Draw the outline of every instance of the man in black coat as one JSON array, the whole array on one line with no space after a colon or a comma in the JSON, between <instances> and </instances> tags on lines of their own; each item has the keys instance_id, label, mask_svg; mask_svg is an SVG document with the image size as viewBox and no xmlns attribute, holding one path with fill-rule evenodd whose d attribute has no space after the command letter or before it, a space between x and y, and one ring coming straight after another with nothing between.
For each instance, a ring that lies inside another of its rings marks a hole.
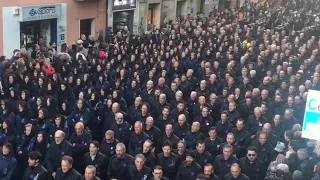
<instances>
[{"instance_id":1,"label":"man in black coat","mask_svg":"<svg viewBox=\"0 0 320 180\"><path fill-rule=\"evenodd\" d=\"M73 158L69 156L63 156L61 159L61 168L58 168L57 172L56 173L55 180L80 180L81 178L81 174L74 169L72 168L73 162Z\"/></svg>"},{"instance_id":2,"label":"man in black coat","mask_svg":"<svg viewBox=\"0 0 320 180\"><path fill-rule=\"evenodd\" d=\"M110 129L111 130L114 132L114 138L127 145L129 141L131 134L131 126L128 122L124 120L123 115L124 117L123 113L120 112L115 114L115 123L111 124Z\"/></svg>"},{"instance_id":3,"label":"man in black coat","mask_svg":"<svg viewBox=\"0 0 320 180\"><path fill-rule=\"evenodd\" d=\"M178 160L176 155L172 153L172 146L170 142L169 141L165 141L162 147L163 153L158 154L157 157L157 165L160 165L162 168L164 176L171 180L176 178L177 169L178 165Z\"/></svg>"},{"instance_id":4,"label":"man in black coat","mask_svg":"<svg viewBox=\"0 0 320 180\"><path fill-rule=\"evenodd\" d=\"M96 170L95 166L91 165L88 165L85 170L85 174L86 175L82 176L81 180L100 180L100 178L96 176Z\"/></svg>"},{"instance_id":5,"label":"man in black coat","mask_svg":"<svg viewBox=\"0 0 320 180\"><path fill-rule=\"evenodd\" d=\"M97 176L102 179L107 179L106 169L108 168L108 157L103 154L100 152L99 151L99 143L96 141L92 141L89 146L89 152L87 152L84 156L84 161L85 167L91 165L95 167L95 171Z\"/></svg>"},{"instance_id":6,"label":"man in black coat","mask_svg":"<svg viewBox=\"0 0 320 180\"><path fill-rule=\"evenodd\" d=\"M149 116L151 117L147 117L146 122L144 129L144 132L148 135L150 139L153 143L154 149L155 147L156 152L160 152L161 150L161 132L159 128L154 126L154 121L153 117Z\"/></svg>"},{"instance_id":7,"label":"man in black coat","mask_svg":"<svg viewBox=\"0 0 320 180\"><path fill-rule=\"evenodd\" d=\"M75 131L71 136L69 141L72 145L73 147L72 149L74 161L74 168L79 172L82 174L84 173L84 155L89 149L89 144L91 140L91 134L87 131L83 128L85 128L83 123L81 122L77 122L75 126Z\"/></svg>"},{"instance_id":8,"label":"man in black coat","mask_svg":"<svg viewBox=\"0 0 320 180\"><path fill-rule=\"evenodd\" d=\"M108 179L127 180L131 179L130 178L129 173L129 166L133 164L134 162L134 158L130 155L126 154L126 148L124 144L122 143L118 143L116 146L116 155L114 156L110 159L108 167L107 172Z\"/></svg>"},{"instance_id":9,"label":"man in black coat","mask_svg":"<svg viewBox=\"0 0 320 180\"><path fill-rule=\"evenodd\" d=\"M204 168L204 173L205 177L209 180L220 180L220 178L214 174L214 168L212 164L209 163L205 165Z\"/></svg>"},{"instance_id":10,"label":"man in black coat","mask_svg":"<svg viewBox=\"0 0 320 180\"><path fill-rule=\"evenodd\" d=\"M134 131L131 135L128 146L128 151L130 155L134 156L142 152L143 143L148 139L149 139L149 137L143 130L143 125L141 121L136 121L134 127Z\"/></svg>"},{"instance_id":11,"label":"man in black coat","mask_svg":"<svg viewBox=\"0 0 320 180\"><path fill-rule=\"evenodd\" d=\"M137 154L135 158L135 165L131 165L129 168L129 170L130 180L136 180L149 179L151 176L151 172L152 172L150 168L146 166L145 165L145 158L143 154Z\"/></svg>"},{"instance_id":12,"label":"man in black coat","mask_svg":"<svg viewBox=\"0 0 320 180\"><path fill-rule=\"evenodd\" d=\"M186 143L188 150L189 148L191 149L195 149L196 145L196 142L199 140L203 140L204 138L204 137L200 130L200 123L196 121L195 123L194 121L191 127L191 130L187 132L186 136L185 136L184 140Z\"/></svg>"},{"instance_id":13,"label":"man in black coat","mask_svg":"<svg viewBox=\"0 0 320 180\"><path fill-rule=\"evenodd\" d=\"M23 180L35 179L40 180L48 180L49 176L49 174L47 170L40 164L41 155L39 152L35 151L29 153L29 159L28 161L29 165L26 169L23 176Z\"/></svg>"},{"instance_id":14,"label":"man in black coat","mask_svg":"<svg viewBox=\"0 0 320 180\"><path fill-rule=\"evenodd\" d=\"M247 157L244 157L239 160L239 162L241 169L243 173L244 174L250 178L250 180L257 180L264 179L265 172L264 171L262 166L262 162L257 158L257 149L254 147L248 147L247 153Z\"/></svg>"},{"instance_id":15,"label":"man in black coat","mask_svg":"<svg viewBox=\"0 0 320 180\"><path fill-rule=\"evenodd\" d=\"M176 180L193 180L197 175L201 173L202 169L200 165L195 161L195 156L193 152L188 152L187 157L186 155L186 160L180 164L177 174Z\"/></svg>"},{"instance_id":16,"label":"man in black coat","mask_svg":"<svg viewBox=\"0 0 320 180\"><path fill-rule=\"evenodd\" d=\"M72 146L70 142L64 139L65 135L65 134L63 131L59 130L55 132L55 141L51 143L49 149L48 147L47 156L45 162L48 172L54 177L56 176L56 172L59 167L60 167L61 159L64 155L72 156Z\"/></svg>"},{"instance_id":17,"label":"man in black coat","mask_svg":"<svg viewBox=\"0 0 320 180\"><path fill-rule=\"evenodd\" d=\"M108 130L105 134L105 138L103 140L100 145L100 149L99 147L101 153L105 155L109 158L110 158L115 155L115 152L116 146L119 142L114 136L114 132L112 130Z\"/></svg>"},{"instance_id":18,"label":"man in black coat","mask_svg":"<svg viewBox=\"0 0 320 180\"><path fill-rule=\"evenodd\" d=\"M230 172L230 168L233 163L237 163L238 161L238 159L232 155L233 153L233 148L231 145L227 144L223 147L223 154L221 154L217 156L216 157L213 164L215 168L216 175L220 178L222 179L224 176L226 174Z\"/></svg>"}]
</instances>

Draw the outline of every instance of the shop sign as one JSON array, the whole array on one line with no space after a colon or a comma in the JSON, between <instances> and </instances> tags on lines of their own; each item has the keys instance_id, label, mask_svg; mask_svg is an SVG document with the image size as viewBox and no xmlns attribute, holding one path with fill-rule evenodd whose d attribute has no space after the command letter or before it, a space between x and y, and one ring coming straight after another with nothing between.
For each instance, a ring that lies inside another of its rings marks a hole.
<instances>
[{"instance_id":1,"label":"shop sign","mask_svg":"<svg viewBox=\"0 0 320 180\"><path fill-rule=\"evenodd\" d=\"M36 20L49 19L56 18L60 17L61 13L61 5L57 4L59 5L48 5L42 6L22 7L22 21L31 21Z\"/></svg>"},{"instance_id":2,"label":"shop sign","mask_svg":"<svg viewBox=\"0 0 320 180\"><path fill-rule=\"evenodd\" d=\"M66 43L66 26L60 25L58 27L58 46L60 46L65 43Z\"/></svg>"},{"instance_id":3,"label":"shop sign","mask_svg":"<svg viewBox=\"0 0 320 180\"><path fill-rule=\"evenodd\" d=\"M127 10L131 9L135 9L136 7L136 0L113 0L113 4L112 8L113 6L112 10L115 11Z\"/></svg>"}]
</instances>

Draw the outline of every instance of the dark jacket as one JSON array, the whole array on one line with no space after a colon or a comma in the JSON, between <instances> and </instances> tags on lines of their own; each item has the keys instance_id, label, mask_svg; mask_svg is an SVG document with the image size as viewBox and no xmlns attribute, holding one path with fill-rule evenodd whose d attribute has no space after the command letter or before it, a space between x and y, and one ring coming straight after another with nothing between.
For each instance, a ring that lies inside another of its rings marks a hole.
<instances>
[{"instance_id":1,"label":"dark jacket","mask_svg":"<svg viewBox=\"0 0 320 180\"><path fill-rule=\"evenodd\" d=\"M98 152L94 158L94 159L91 158L90 153L91 152L87 152L84 156L84 166L82 167L87 167L88 165L92 165L96 167L96 174L99 178L103 179L107 179L107 174L106 169L108 168L108 164L109 162L108 157L103 154L99 152Z\"/></svg>"},{"instance_id":2,"label":"dark jacket","mask_svg":"<svg viewBox=\"0 0 320 180\"><path fill-rule=\"evenodd\" d=\"M176 180L194 180L197 175L201 173L202 169L200 165L194 161L190 164L189 164L185 161L181 163L178 170Z\"/></svg>"},{"instance_id":3,"label":"dark jacket","mask_svg":"<svg viewBox=\"0 0 320 180\"><path fill-rule=\"evenodd\" d=\"M16 158L15 157L10 155L6 155L6 156L1 153L0 154L0 179L3 180L12 180L13 176L13 172L15 171L17 164Z\"/></svg>"},{"instance_id":4,"label":"dark jacket","mask_svg":"<svg viewBox=\"0 0 320 180\"><path fill-rule=\"evenodd\" d=\"M116 146L119 142L119 141L115 139L112 143L107 143L105 139L101 142L100 147L100 152L109 158L110 158L114 155L115 155Z\"/></svg>"},{"instance_id":5,"label":"dark jacket","mask_svg":"<svg viewBox=\"0 0 320 180\"><path fill-rule=\"evenodd\" d=\"M238 159L236 157L232 156L227 160L224 159L223 155L218 155L214 160L213 165L215 168L215 173L219 178L223 179L224 175L230 172L231 165L238 162Z\"/></svg>"},{"instance_id":6,"label":"dark jacket","mask_svg":"<svg viewBox=\"0 0 320 180\"><path fill-rule=\"evenodd\" d=\"M150 178L152 173L150 172L152 172L150 168L146 166L144 166L139 172L137 169L135 165L131 165L129 168L129 170L130 180L146 180Z\"/></svg>"},{"instance_id":7,"label":"dark jacket","mask_svg":"<svg viewBox=\"0 0 320 180\"><path fill-rule=\"evenodd\" d=\"M49 176L49 174L47 170L40 164L36 167L32 167L28 166L25 171L24 173L23 180L37 179L38 180L48 180Z\"/></svg>"},{"instance_id":8,"label":"dark jacket","mask_svg":"<svg viewBox=\"0 0 320 180\"><path fill-rule=\"evenodd\" d=\"M62 168L59 168L56 173L55 180L80 180L81 178L81 174L72 168L66 173L63 173L61 169Z\"/></svg>"},{"instance_id":9,"label":"dark jacket","mask_svg":"<svg viewBox=\"0 0 320 180\"><path fill-rule=\"evenodd\" d=\"M51 143L50 146L47 151L47 155L45 161L46 167L49 173L52 174L52 173L57 171L57 170L60 166L61 162L61 158L66 155L71 156L72 156L72 147L71 143L66 140L63 140L59 145L54 142Z\"/></svg>"},{"instance_id":10,"label":"dark jacket","mask_svg":"<svg viewBox=\"0 0 320 180\"><path fill-rule=\"evenodd\" d=\"M116 155L114 156L110 159L107 171L108 180L113 178L119 180L126 180L130 179L129 170L129 166L134 164L134 158L128 154L127 153L123 159L118 158Z\"/></svg>"},{"instance_id":11,"label":"dark jacket","mask_svg":"<svg viewBox=\"0 0 320 180\"><path fill-rule=\"evenodd\" d=\"M157 165L160 165L162 167L163 171L163 175L169 179L171 180L176 178L176 175L178 167L177 159L176 155L172 154L168 157L165 157L163 153L161 153L157 155Z\"/></svg>"},{"instance_id":12,"label":"dark jacket","mask_svg":"<svg viewBox=\"0 0 320 180\"><path fill-rule=\"evenodd\" d=\"M132 133L129 141L128 147L128 151L130 155L134 156L140 153L142 153L143 142L144 143L148 138L149 140L149 136L146 133L142 131L140 134Z\"/></svg>"},{"instance_id":13,"label":"dark jacket","mask_svg":"<svg viewBox=\"0 0 320 180\"><path fill-rule=\"evenodd\" d=\"M124 120L122 124L113 123L110 128L114 133L114 138L125 144L128 144L131 134L131 127L129 123L125 121Z\"/></svg>"},{"instance_id":14,"label":"dark jacket","mask_svg":"<svg viewBox=\"0 0 320 180\"><path fill-rule=\"evenodd\" d=\"M91 140L91 136L89 132L88 131L84 131L81 135L78 135L75 133L72 134L69 141L72 145L72 151L74 163L73 168L79 172L80 173L84 173L84 154L89 151L89 144Z\"/></svg>"},{"instance_id":15,"label":"dark jacket","mask_svg":"<svg viewBox=\"0 0 320 180\"><path fill-rule=\"evenodd\" d=\"M257 159L253 162L251 164L247 157L244 157L240 159L239 162L241 168L241 172L250 178L250 180L257 180L264 179L265 171L264 173L264 168L262 166L262 162L259 160Z\"/></svg>"}]
</instances>

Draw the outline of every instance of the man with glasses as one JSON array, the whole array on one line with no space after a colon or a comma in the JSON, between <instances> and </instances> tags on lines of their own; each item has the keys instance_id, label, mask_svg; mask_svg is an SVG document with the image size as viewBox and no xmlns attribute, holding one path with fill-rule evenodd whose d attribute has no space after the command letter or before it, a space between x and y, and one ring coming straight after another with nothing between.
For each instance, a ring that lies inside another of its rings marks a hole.
<instances>
[{"instance_id":1,"label":"man with glasses","mask_svg":"<svg viewBox=\"0 0 320 180\"><path fill-rule=\"evenodd\" d=\"M66 155L68 156L72 156L72 144L68 141L64 139L65 135L65 134L63 131L59 130L55 132L55 136L54 137L55 141L50 144L50 146L47 151L47 156L45 161L46 163L48 172L54 177L56 176L56 172L59 167L60 167L61 159L62 157Z\"/></svg>"},{"instance_id":2,"label":"man with glasses","mask_svg":"<svg viewBox=\"0 0 320 180\"><path fill-rule=\"evenodd\" d=\"M242 173L249 177L250 179L251 180L255 180L264 179L264 175L265 173L262 167L262 163L257 157L257 149L254 147L250 146L247 150L247 157L244 157L239 160L239 163L242 170Z\"/></svg>"},{"instance_id":3,"label":"man with glasses","mask_svg":"<svg viewBox=\"0 0 320 180\"><path fill-rule=\"evenodd\" d=\"M156 167L155 165L153 172L152 171L153 176L154 177L150 179L152 180L168 180L167 178L163 176L163 174L162 167L158 165Z\"/></svg>"},{"instance_id":4,"label":"man with glasses","mask_svg":"<svg viewBox=\"0 0 320 180\"><path fill-rule=\"evenodd\" d=\"M115 156L115 152L116 146L119 142L114 136L114 132L112 130L108 130L105 134L105 139L101 142L100 147L100 152L105 155L109 158L111 158L114 154Z\"/></svg>"}]
</instances>

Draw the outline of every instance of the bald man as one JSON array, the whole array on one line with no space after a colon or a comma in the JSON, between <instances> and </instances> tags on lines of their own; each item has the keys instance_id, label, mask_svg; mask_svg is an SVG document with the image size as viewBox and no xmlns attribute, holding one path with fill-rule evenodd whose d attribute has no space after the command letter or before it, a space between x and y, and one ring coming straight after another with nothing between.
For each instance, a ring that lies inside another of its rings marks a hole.
<instances>
[{"instance_id":1,"label":"bald man","mask_svg":"<svg viewBox=\"0 0 320 180\"><path fill-rule=\"evenodd\" d=\"M201 127L200 123L196 121L192 123L191 130L189 130L185 136L184 140L186 143L188 149L190 148L195 149L196 145L196 143L198 140L202 140L204 139L204 135L201 133L200 128Z\"/></svg>"},{"instance_id":2,"label":"bald man","mask_svg":"<svg viewBox=\"0 0 320 180\"><path fill-rule=\"evenodd\" d=\"M250 180L247 176L242 173L241 174L241 169L239 164L236 163L232 164L232 165L230 169L230 173L226 174L224 177L225 180L231 180L235 179L244 180Z\"/></svg>"},{"instance_id":3,"label":"bald man","mask_svg":"<svg viewBox=\"0 0 320 180\"><path fill-rule=\"evenodd\" d=\"M70 143L71 143L73 147L72 149L74 161L74 165L73 166L76 170L82 174L84 173L84 154L89 151L89 144L91 140L91 134L87 131L86 131L83 123L81 122L77 122L75 126L75 132L71 135L70 139Z\"/></svg>"},{"instance_id":4,"label":"bald man","mask_svg":"<svg viewBox=\"0 0 320 180\"><path fill-rule=\"evenodd\" d=\"M142 153L143 147L144 142L148 139L150 139L148 135L143 130L143 125L141 121L136 121L134 125L134 131L131 135L128 145L128 153L133 156L135 156L138 154Z\"/></svg>"},{"instance_id":5,"label":"bald man","mask_svg":"<svg viewBox=\"0 0 320 180\"><path fill-rule=\"evenodd\" d=\"M54 137L55 141L50 144L50 146L47 151L47 155L45 160L45 164L46 162L48 172L54 177L55 177L57 169L60 167L61 162L61 158L65 155L72 156L72 150L73 148L71 143L65 139L65 134L63 131L59 130L55 132L55 136Z\"/></svg>"}]
</instances>

